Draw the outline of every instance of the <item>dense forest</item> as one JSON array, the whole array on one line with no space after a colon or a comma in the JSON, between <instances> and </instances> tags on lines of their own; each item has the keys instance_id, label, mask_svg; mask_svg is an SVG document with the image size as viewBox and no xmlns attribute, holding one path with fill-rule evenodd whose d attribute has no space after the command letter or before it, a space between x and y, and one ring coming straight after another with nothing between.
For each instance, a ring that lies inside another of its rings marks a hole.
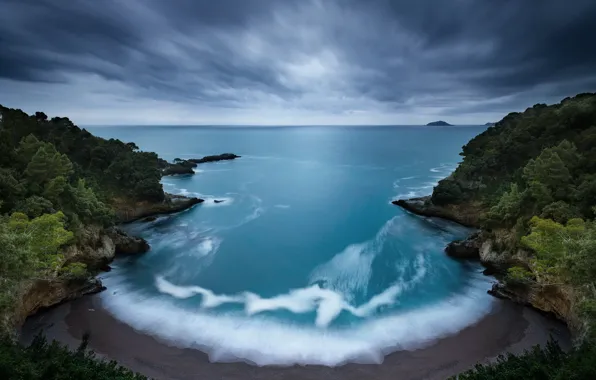
<instances>
[{"instance_id":1,"label":"dense forest","mask_svg":"<svg viewBox=\"0 0 596 380\"><path fill-rule=\"evenodd\" d=\"M76 126L68 119L56 117L49 120L44 113L38 112L34 115L28 115L21 111L0 106L0 315L1 319L0 378L111 378L134 378L130 373L111 364L97 363L83 350L72 354L60 346L39 341L27 350L13 343L11 337L14 327L13 317L27 285L37 281L75 281L91 277L95 268L88 268L84 262L70 259L65 255L66 248L81 243L89 226L99 228L108 227L117 222L112 205L116 203L144 201L161 202L165 196L160 182L163 163L155 153L143 152L134 144L99 138Z\"/></svg>"},{"instance_id":2,"label":"dense forest","mask_svg":"<svg viewBox=\"0 0 596 380\"><path fill-rule=\"evenodd\" d=\"M544 351L538 350L520 357L504 358L493 367L479 367L476 372L460 377L468 379L581 379L596 376L596 352L594 348L596 319L596 180L596 94L581 94L553 105L538 104L522 113L511 113L465 145L462 152L463 160L451 176L439 182L432 195L432 204L440 206L473 205L475 210L480 210L479 225L487 236L498 237L498 250L504 261L509 263L503 275L503 281L509 288L534 289L555 286L571 289L571 314L578 315L582 323L578 344L583 344L579 349L568 354L557 352L551 347Z\"/></svg>"}]
</instances>

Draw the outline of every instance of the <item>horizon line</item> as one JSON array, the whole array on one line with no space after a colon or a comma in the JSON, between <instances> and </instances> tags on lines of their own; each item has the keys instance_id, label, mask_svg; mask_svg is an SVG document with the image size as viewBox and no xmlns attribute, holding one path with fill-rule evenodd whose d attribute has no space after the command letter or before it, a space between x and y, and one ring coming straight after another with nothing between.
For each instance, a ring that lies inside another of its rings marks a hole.
<instances>
[{"instance_id":1,"label":"horizon line","mask_svg":"<svg viewBox=\"0 0 596 380\"><path fill-rule=\"evenodd\" d=\"M438 128L461 127L468 127L489 126L485 124L454 124L443 126L436 126L424 124L80 124L79 127L265 127L269 128L292 127L433 127Z\"/></svg>"}]
</instances>

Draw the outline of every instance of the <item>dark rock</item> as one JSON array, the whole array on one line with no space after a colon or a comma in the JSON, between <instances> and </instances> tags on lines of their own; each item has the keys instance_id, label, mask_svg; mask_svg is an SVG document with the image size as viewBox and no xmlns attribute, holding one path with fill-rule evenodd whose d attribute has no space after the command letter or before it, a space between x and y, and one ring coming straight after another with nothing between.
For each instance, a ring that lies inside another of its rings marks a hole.
<instances>
[{"instance_id":1,"label":"dark rock","mask_svg":"<svg viewBox=\"0 0 596 380\"><path fill-rule=\"evenodd\" d=\"M214 203L220 203L224 202L224 200L214 200Z\"/></svg>"},{"instance_id":2,"label":"dark rock","mask_svg":"<svg viewBox=\"0 0 596 380\"><path fill-rule=\"evenodd\" d=\"M156 220L158 218L155 216L148 216L150 217L146 217L146 218L142 220L145 222L151 222Z\"/></svg>"},{"instance_id":3,"label":"dark rock","mask_svg":"<svg viewBox=\"0 0 596 380\"><path fill-rule=\"evenodd\" d=\"M240 156L230 153L223 153L225 154L206 156L199 159L190 159L187 161L197 164L220 161L225 160L232 160L240 157Z\"/></svg>"},{"instance_id":4,"label":"dark rock","mask_svg":"<svg viewBox=\"0 0 596 380\"><path fill-rule=\"evenodd\" d=\"M476 227L476 220L466 213L455 210L451 210L447 208L434 205L431 200L431 196L427 196L423 197L415 198L404 200L406 199L401 199L392 201L392 204L399 206L414 214L429 217L436 217L452 221L468 227Z\"/></svg>"},{"instance_id":5,"label":"dark rock","mask_svg":"<svg viewBox=\"0 0 596 380\"><path fill-rule=\"evenodd\" d=\"M204 200L196 197L187 197L180 195L175 195L166 193L164 201L158 202L147 202L127 203L116 206L116 212L120 223L126 223L153 216L176 213L190 208L197 204L204 202Z\"/></svg>"},{"instance_id":6,"label":"dark rock","mask_svg":"<svg viewBox=\"0 0 596 380\"><path fill-rule=\"evenodd\" d=\"M138 254L147 252L150 248L150 247L146 240L142 238L138 237L134 237L129 235L123 231L117 228L113 228L108 231L108 235L112 240L114 242L116 254Z\"/></svg>"},{"instance_id":7,"label":"dark rock","mask_svg":"<svg viewBox=\"0 0 596 380\"><path fill-rule=\"evenodd\" d=\"M493 267L487 267L482 271L483 275L488 276L492 276L498 273L498 271Z\"/></svg>"},{"instance_id":8,"label":"dark rock","mask_svg":"<svg viewBox=\"0 0 596 380\"><path fill-rule=\"evenodd\" d=\"M194 172L193 167L177 164L171 164L162 170L162 174L163 176L174 175L190 175L194 174Z\"/></svg>"},{"instance_id":9,"label":"dark rock","mask_svg":"<svg viewBox=\"0 0 596 380\"><path fill-rule=\"evenodd\" d=\"M464 240L457 240L449 243L445 249L445 252L451 257L463 259L480 259L480 244L478 240L478 234L474 234L468 238Z\"/></svg>"},{"instance_id":10,"label":"dark rock","mask_svg":"<svg viewBox=\"0 0 596 380\"><path fill-rule=\"evenodd\" d=\"M101 271L106 272L110 272L112 269L110 265L104 264L106 265L103 265L100 269Z\"/></svg>"}]
</instances>

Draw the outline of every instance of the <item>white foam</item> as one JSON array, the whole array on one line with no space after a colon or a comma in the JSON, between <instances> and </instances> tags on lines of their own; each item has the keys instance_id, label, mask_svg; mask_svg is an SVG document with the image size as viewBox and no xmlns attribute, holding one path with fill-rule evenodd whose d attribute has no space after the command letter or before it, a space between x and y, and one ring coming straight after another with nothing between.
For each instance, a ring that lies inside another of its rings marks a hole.
<instances>
[{"instance_id":1,"label":"white foam","mask_svg":"<svg viewBox=\"0 0 596 380\"><path fill-rule=\"evenodd\" d=\"M210 196L212 195L207 196L199 194L198 195L205 201L201 204L203 208L222 207L230 206L234 202L234 198L230 197L224 197ZM215 200L222 201L224 202L220 202L216 203Z\"/></svg>"},{"instance_id":2,"label":"white foam","mask_svg":"<svg viewBox=\"0 0 596 380\"><path fill-rule=\"evenodd\" d=\"M213 237L207 237L200 242L196 248L197 253L201 256L204 257L212 255L216 253L220 245L221 241L220 239Z\"/></svg>"},{"instance_id":3,"label":"white foam","mask_svg":"<svg viewBox=\"0 0 596 380\"><path fill-rule=\"evenodd\" d=\"M282 209L287 209L291 207L290 205L280 204L275 205L274 207Z\"/></svg>"},{"instance_id":4,"label":"white foam","mask_svg":"<svg viewBox=\"0 0 596 380\"><path fill-rule=\"evenodd\" d=\"M148 298L129 291L116 275L105 279L107 286L111 288L119 287L117 292L102 292L101 297L105 308L117 318L139 330L159 337L181 347L199 348L207 352L212 361L236 361L243 360L260 365L316 364L334 366L350 361L364 363L381 363L384 355L397 350L421 348L437 339L456 332L477 321L492 310L493 299L485 294L490 285L490 281L481 277L474 278L472 284L461 293L441 302L419 309L366 321L349 329L321 329L321 327L302 327L292 324L286 324L257 315L249 317L228 314L215 316L197 311L181 309L168 300ZM286 300L285 305L299 311L306 310L312 298L309 292L323 298L317 317L317 325L323 326L338 313L337 300L327 295L328 291L311 287L303 290L299 295L304 298L302 307L293 305ZM157 280L161 290L177 297L188 297L191 291L204 297L202 307L212 307L221 303L222 297L200 287L182 288ZM378 305L384 304L384 297L393 297L397 290L392 287L374 301ZM270 309L271 305L258 300L257 296L251 302L262 308Z\"/></svg>"},{"instance_id":5,"label":"white foam","mask_svg":"<svg viewBox=\"0 0 596 380\"><path fill-rule=\"evenodd\" d=\"M217 295L210 290L197 286L177 286L169 282L159 275L155 280L155 285L160 292L174 297L180 299L186 299L200 294L203 298L201 304L201 308L213 308L225 303L231 303L244 302L244 297L238 296Z\"/></svg>"}]
</instances>

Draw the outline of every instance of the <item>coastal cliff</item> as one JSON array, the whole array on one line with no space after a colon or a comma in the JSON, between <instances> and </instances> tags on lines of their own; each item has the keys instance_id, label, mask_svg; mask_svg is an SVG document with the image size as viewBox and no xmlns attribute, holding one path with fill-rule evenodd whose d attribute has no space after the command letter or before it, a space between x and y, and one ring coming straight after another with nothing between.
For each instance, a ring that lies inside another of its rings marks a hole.
<instances>
[{"instance_id":1,"label":"coastal cliff","mask_svg":"<svg viewBox=\"0 0 596 380\"><path fill-rule=\"evenodd\" d=\"M452 242L445 248L446 254L457 259L472 260L478 260L486 269L484 274L495 275L498 280L488 293L496 297L513 301L552 315L565 322L576 337L580 337L584 332L585 325L579 317L577 311L577 298L574 293L572 286L564 284L542 284L538 282L531 284L521 284L507 280L507 269L521 265L529 268L532 262L532 253L521 248L511 252L506 247L511 243L505 240L512 239L509 231L490 231L482 230L465 239ZM452 221L470 227L478 227L480 213L474 214L470 210L479 210L477 205L449 205L445 207L433 205L429 197L407 199L403 199L392 202L410 212L425 217L436 217Z\"/></svg>"},{"instance_id":2,"label":"coastal cliff","mask_svg":"<svg viewBox=\"0 0 596 380\"><path fill-rule=\"evenodd\" d=\"M130 236L115 226L143 218L179 212L190 208L204 200L165 193L161 184L163 161L155 153L142 151L135 143L97 137L73 124L68 118L56 117L49 119L42 111L29 115L20 110L0 107L0 245L3 259L0 268L0 335L14 335L14 329L19 327L26 317L51 306L102 290L104 285L95 276L101 271L110 269L109 264L117 254L141 254L151 249L144 239Z\"/></svg>"},{"instance_id":3,"label":"coastal cliff","mask_svg":"<svg viewBox=\"0 0 596 380\"><path fill-rule=\"evenodd\" d=\"M445 252L454 258L479 260L487 269L485 273L495 275L498 281L489 292L496 297L505 298L553 315L567 323L577 340L581 342L593 333L594 277L596 266L593 250L596 245L596 224L592 220L596 212L594 200L596 193L596 153L593 149L596 138L596 94L581 94L573 98L566 98L559 104L549 106L538 104L522 113L511 113L463 146L463 160L452 174L438 183L430 197L395 200L394 204L420 216L444 218L480 230L467 239L449 244Z\"/></svg>"}]
</instances>

